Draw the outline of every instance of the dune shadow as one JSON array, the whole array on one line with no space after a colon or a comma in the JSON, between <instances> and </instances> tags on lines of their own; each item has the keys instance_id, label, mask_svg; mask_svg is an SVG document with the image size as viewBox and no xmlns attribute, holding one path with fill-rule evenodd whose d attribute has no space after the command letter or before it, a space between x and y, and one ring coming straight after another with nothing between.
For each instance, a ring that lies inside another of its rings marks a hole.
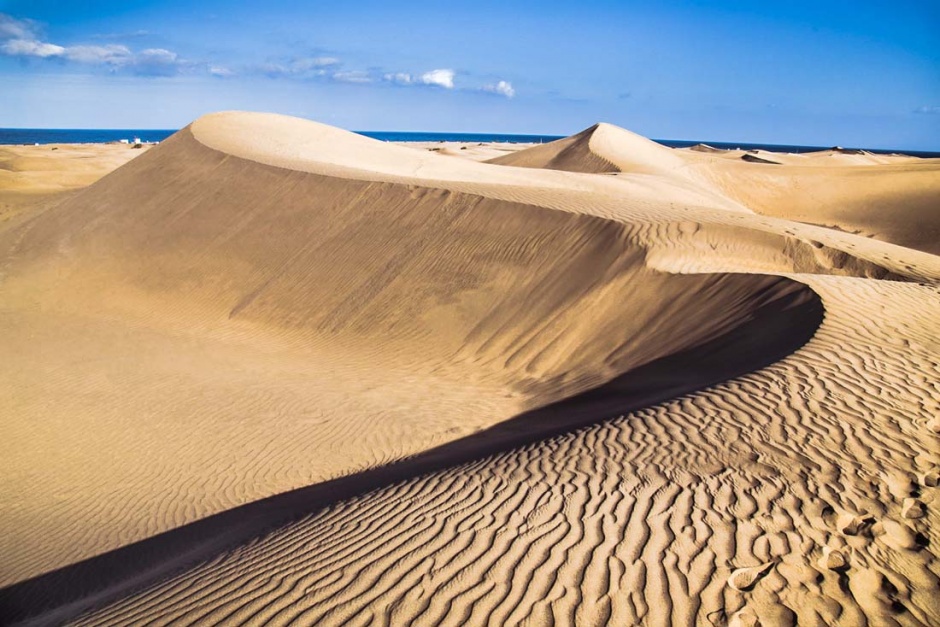
<instances>
[{"instance_id":1,"label":"dune shadow","mask_svg":"<svg viewBox=\"0 0 940 627\"><path fill-rule=\"evenodd\" d=\"M424 474L470 462L554 436L695 391L772 364L804 345L814 334L825 316L821 298L807 286L782 278L793 287L759 307L750 319L730 332L691 349L665 357L625 373L599 387L552 404L526 412L473 435L437 447L404 460L255 501L13 585L0 590L0 621L11 623L59 624L94 607L104 605L283 525L332 504Z\"/></svg>"}]
</instances>

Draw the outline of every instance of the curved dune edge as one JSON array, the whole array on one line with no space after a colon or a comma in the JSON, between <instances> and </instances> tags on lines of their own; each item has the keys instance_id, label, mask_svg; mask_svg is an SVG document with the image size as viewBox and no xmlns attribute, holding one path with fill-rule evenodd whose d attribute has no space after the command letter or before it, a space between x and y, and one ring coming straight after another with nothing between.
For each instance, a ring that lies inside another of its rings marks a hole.
<instances>
[{"instance_id":1,"label":"curved dune edge","mask_svg":"<svg viewBox=\"0 0 940 627\"><path fill-rule=\"evenodd\" d=\"M766 366L797 349L810 339L824 317L821 303L813 291L795 282L790 289L778 295L768 291L768 299L742 327L697 347L655 361L628 372L596 388L509 419L486 430L424 452L398 462L302 488L229 510L116 550L0 590L0 614L32 624L55 624L69 620L94 607L100 607L199 563L208 561L277 527L342 501L420 476L495 455L707 387L718 382ZM39 607L55 608L36 612Z\"/></svg>"},{"instance_id":2,"label":"curved dune edge","mask_svg":"<svg viewBox=\"0 0 940 627\"><path fill-rule=\"evenodd\" d=\"M249 162L202 146L185 131L64 204L0 238L10 252L5 283L7 346L22 355L18 369L0 378L16 391L23 429L7 437L19 446L22 499L54 512L62 506L54 495L62 489L89 497L113 484L130 486L110 497L136 502L124 519L95 520L78 499L66 516L80 522L67 545L31 526L8 525L8 573L53 567L113 548L119 530L122 544L252 500L400 458L487 427L524 410L576 394L665 355L694 347L740 326L768 293L787 293L787 279L741 275L668 275L645 268L652 255L636 242L637 227L596 217L420 188L337 179ZM38 439L29 425L54 424L63 433L84 422L103 425L77 435L95 444L74 451L68 439ZM48 489L33 474L29 452L40 444L50 457ZM259 473L256 446L261 434L277 452L272 471ZM375 437L350 441L331 415ZM226 476L261 476L236 492L226 489ZM111 462L101 468L82 459L108 446ZM172 422L191 415L210 417L178 429ZM174 381L170 398L152 381ZM126 416L138 416L130 433L123 425ZM37 354L29 348L37 341L51 349ZM363 396L362 407L348 405L346 398ZM50 549L45 555L29 547L37 541ZM90 353L98 358L91 372L85 362Z\"/></svg>"},{"instance_id":3,"label":"curved dune edge","mask_svg":"<svg viewBox=\"0 0 940 627\"><path fill-rule=\"evenodd\" d=\"M617 173L624 172L662 174L682 170L687 164L680 153L634 133L610 124L599 123L573 136L492 159L488 163L511 166L589 173Z\"/></svg>"},{"instance_id":4,"label":"curved dune edge","mask_svg":"<svg viewBox=\"0 0 940 627\"><path fill-rule=\"evenodd\" d=\"M929 429L940 408L940 397L929 392L940 371L936 323L940 316L936 287L839 277L805 277L826 302L827 315L818 332L804 348L761 371L579 431L383 489L327 509L75 621L81 625L134 621L155 613L170 621L348 624L386 616L394 623L422 625L557 623L574 624L814 624L933 625L939 617L933 590L940 570L935 548L940 536L933 505L919 520L903 516L912 489L932 503L937 437Z\"/></svg>"},{"instance_id":5,"label":"curved dune edge","mask_svg":"<svg viewBox=\"0 0 940 627\"><path fill-rule=\"evenodd\" d=\"M865 178L876 170L853 168L853 177L844 179L836 168L837 185L801 196L792 181L806 174L815 175L813 168L789 169L787 178L761 191L767 168L697 153L669 149L626 130L605 123L572 137L507 155L522 160L551 146L553 155L572 138L578 138L578 156L621 162L624 168L640 168L646 158L659 165L649 172L624 171L614 178L583 172L585 164L575 164L571 171L437 158L436 154L388 144L322 124L281 115L231 111L202 116L188 128L196 140L209 148L265 165L341 178L414 185L628 222L681 225L698 231L642 241L643 245L669 246L694 244L698 268L667 268L671 272L802 272L940 281L940 256L857 235L849 228L838 230L785 219L787 202L811 207L813 194L832 194L833 201L812 207L824 211L836 203L839 193L852 200L857 192L893 213L923 240L938 228L933 220L905 220L903 211L911 193L928 199L937 197L929 191L940 185L940 167L935 160L914 160L917 180L898 182L897 200L888 203L892 193L888 182L893 170L887 166L876 179L881 190L877 196L868 195ZM730 230L735 238L776 240L772 245L741 254L742 241L724 241ZM732 260L704 266L727 246L733 249ZM770 258L772 262L750 267L743 264ZM785 246L788 250L784 257L774 253ZM678 154L692 159L675 161ZM626 137L625 147L617 144Z\"/></svg>"},{"instance_id":6,"label":"curved dune edge","mask_svg":"<svg viewBox=\"0 0 940 627\"><path fill-rule=\"evenodd\" d=\"M502 219L514 212L526 216L527 224L534 218L550 220L563 220L557 224L564 227L561 231L579 234L578 239L590 233L589 239L601 237L605 248L609 248L615 242L615 248L624 252L623 260L608 267L619 268L615 273L606 275L605 282L618 277L633 277L622 286L627 287L631 285L630 281L641 281L651 286L656 285L665 287L672 283L684 286L677 294L690 289L705 296L705 303L711 303L710 299L723 294L727 296L733 295L735 307L749 303L761 310L767 305L768 300L779 306L786 301L787 294L795 295L803 294L803 305L809 306L815 297L811 292L806 292L799 286L784 279L776 279L753 276L751 277L730 275L726 277L719 276L711 277L699 276L677 277L666 279L649 272L636 265L639 259L647 267L683 272L700 273L711 269L733 267L735 256L739 259L749 251L760 250L766 251L776 248L778 257L770 262L765 261L765 269L770 272L781 272L798 266L817 273L857 273L864 274L873 273L877 276L888 276L895 270L900 270L899 276L909 275L920 276L932 272L930 263L914 264L911 259L917 256L904 254L892 259L880 254L884 249L880 249L876 246L859 251L858 256L852 256L842 253L842 258L827 248L827 244L801 242L793 235L772 234L768 236L760 235L765 232L769 233L777 224L768 221L759 227L753 226L757 223L747 217L747 226L737 225L717 213L711 214L704 209L686 210L672 209L667 201L647 208L640 202L611 201L609 192L614 188L601 186L602 192L590 187L594 184L585 178L577 178L575 187L570 186L567 177L561 176L559 185L567 189L553 191L556 203L568 209L581 202L587 201L600 207L601 214L610 213L602 219L588 215L577 215L571 218L562 218L539 206L515 204L499 197L507 193L507 189L489 185L485 180L474 182L475 189L483 191L486 195L475 198L468 197L469 192L442 193L431 188L415 186L406 187L401 183L407 180L416 181L405 176L400 182L389 181L375 185L363 185L354 181L349 172L345 172L343 178L347 181L342 183L330 182L330 178L319 174L309 180L297 174L285 173L283 165L272 168L247 163L228 155L197 148L189 143L186 149L191 152L186 154L200 154L196 161L202 160L205 164L208 178L195 177L201 193L218 200L221 206L232 205L226 198L239 198L251 193L248 189L238 187L238 177L261 176L270 182L280 180L280 184L268 189L278 189L285 187L297 189L303 196L306 184L315 185L317 189L328 190L330 185L340 185L331 192L326 192L326 197L354 196L356 200L368 204L370 198L386 198L401 194L401 199L406 205L419 207L438 206L450 207L460 212L468 211L464 215L486 215L490 216L484 222L492 222L497 215ZM119 272L111 272L98 276L96 283L99 284L102 276L106 278L107 284L117 286L132 286L139 281L139 269L129 262L137 255L146 250L145 245L148 240L163 241L173 241L172 232L160 231L163 227L153 230L154 224L143 224L138 231L128 225L139 222L145 222L149 219L146 214L135 213L133 209L126 209L139 204L146 207L160 207L160 198L149 198L155 192L151 189L136 189L128 182L135 180L142 181L139 177L142 173L161 171L173 181L173 194L177 197L185 197L188 183L179 175L184 171L180 168L174 169L172 161L162 160L159 156L152 159L142 161L142 165L130 167L116 173L99 185L89 189L86 197L47 215L14 234L14 249L18 254L18 259L13 260L14 279L9 285L23 287L28 281L38 278L50 285L59 287L47 291L59 294L62 284L44 274L50 267L57 268L69 281L82 274L75 269L94 267L100 267L100 261L88 257L85 246L89 243L99 247L101 242L119 236L111 241L119 241L123 244L118 250L122 253L118 256L121 267ZM353 320L349 320L344 316L335 320L320 321L312 325L305 323L297 324L296 318L288 326L284 323L293 319L289 316L286 318L282 315L284 311L290 312L297 303L292 304L290 297L291 290L279 291L271 287L270 279L265 277L265 270L259 274L249 272L252 281L257 281L254 288L237 288L230 292L231 285L211 297L206 296L205 286L190 295L199 297L194 300L190 298L185 307L180 308L181 301L164 311L162 315L155 315L140 308L146 300L140 300L145 294L138 292L128 292L131 296L114 305L110 302L106 308L89 300L84 288L80 284L72 289L69 302L51 302L43 295L31 297L38 298L37 302L43 305L66 314L82 310L85 315L89 310L96 315L104 315L106 319L113 322L122 321L132 330L140 328L169 331L173 333L180 333L179 325L181 320L197 321L196 331L200 333L214 334L218 335L221 329L228 328L220 337L227 342L231 340L242 341L254 340L246 335L256 334L259 329L266 329L265 333L274 331L273 335L264 340L264 346L279 346L278 351L284 347L284 343L295 348L302 348L317 337L316 343L302 350L307 350L312 347L319 351L327 349L348 351L353 348L353 353L367 345L355 340L356 334L360 334L364 329ZM614 367L607 366L587 376L577 375L573 378L568 374L560 373L552 374L552 368L556 368L558 364L581 364L589 370L598 364L589 353L569 352L562 351L555 358L547 359L537 351L526 356L525 350L515 358L516 364L510 367L511 372L523 372L535 365L538 375L530 378L520 387L515 387L513 393L533 400L529 401L539 405L536 399L551 399L553 389L558 399L575 393L574 399L568 403L555 404L536 413L542 420L554 410L556 418L566 425L565 429L570 428L572 420L593 420L627 410L633 406L621 406L617 403L611 404L610 387L602 383L611 377L617 382L624 384L626 388L620 387L621 394L625 391L629 393L635 383L629 380L629 373L646 372L656 373L655 364L663 364L654 352L631 362L629 358L629 352L619 355L613 363ZM746 317L714 326L712 330L700 336L684 336L684 332L679 334L678 343L673 344L675 352L681 353L685 350L695 350L695 346L701 347L703 342L719 342L729 340L729 334L740 340L747 336L743 333L740 338L731 329L741 330L747 328ZM503 354L506 347L516 346L513 350L518 351L527 344L510 339L507 343L499 338L499 333L493 334L493 329L505 324L508 319L502 314L496 314L494 318L491 314L490 330L482 332L478 329L470 334L485 352L496 347L494 352L488 353L492 356ZM198 207L193 206L180 212L189 221L183 232L187 233L188 238L195 238L195 243L201 251L205 249L205 243L199 244L199 237L211 237L204 242L214 242L215 236L208 231L203 233L203 225L219 223L210 216L199 216ZM407 350L408 343L413 340L407 339L411 331L407 331L404 336L406 343L397 345L407 359L408 368L427 362L428 354L433 356L438 349L429 350L426 346L416 353ZM61 233L61 225L69 223L70 217L82 213L84 224L77 231L84 235L76 239L63 240L55 233ZM48 576L54 579L59 576L58 582L75 578L80 572L92 582L94 578L88 575L89 571L80 569L87 568L100 568L100 562L92 561L76 566L77 571L71 571L67 568ZM543 199L544 187L534 186L527 190L508 190L519 199L527 203L536 203ZM485 440L501 433L507 438L504 442L507 446L522 443L511 439L519 434L512 433L512 428L507 426L508 431L504 432L498 427L494 427L495 431L489 430L478 436L470 436L469 441L474 442L474 437ZM565 308L572 307L589 295L589 293L576 290L571 296L560 292ZM601 298L590 301L595 306L599 303L615 304L617 289L605 288L607 292L601 291L596 294ZM654 335L645 340L650 347L659 346L662 351L662 340L675 335L677 330L682 331L684 326L681 325L658 337ZM162 294L161 300L171 296L185 282L174 288L171 283L169 290L166 285L160 286L147 285L148 292ZM235 183L232 190L214 189L205 183L211 179L212 172L216 174L230 186ZM419 462L419 468L421 463L431 464L422 471L409 467L410 460L398 465L406 475L415 472L431 471L440 467L434 465L432 461ZM407 323L403 328L400 322L387 327L384 340L394 341L398 333L407 328ZM189 141L185 132L166 145L171 149L177 148ZM41 586L38 582L45 580L50 585L44 578L29 581L8 590L29 590L31 586ZM659 375L649 374L649 382L669 388L668 380L664 381ZM155 258L156 263L164 270L173 268L174 260ZM237 250L251 250L239 244L239 239L246 236L237 233L233 240L231 235L227 236ZM606 332L595 339L590 339L585 345L599 347L598 340L611 340ZM501 368L489 371L484 368L481 372L491 372L486 377L498 377L490 380L490 384L496 385ZM504 226L497 228L487 227L488 238L498 233L507 234ZM836 236L833 241L843 244L858 245L851 237L840 240ZM454 187L461 186L459 172L450 171L450 176L455 180ZM101 556L106 564L108 559L119 561L120 549L116 554ZM280 194L270 206L275 207L284 205L284 196ZM593 386L599 390L593 394L579 394L578 390L584 390ZM258 527L262 529L271 524L274 520L261 516L264 522ZM705 370L712 377L718 371L711 363ZM589 256L584 258L589 266L597 268L597 262ZM332 338L329 344L321 344L324 331ZM143 554L152 549L141 549L136 545L126 550L139 551ZM616 305L610 309L611 321L616 321ZM105 205L111 204L112 209L100 210L102 199L106 200ZM875 264L870 260L878 256L884 257L884 262ZM718 381L706 377L699 385L705 385ZM289 272L285 275L283 268L277 272L277 277L294 276ZM409 224L409 237L413 237L416 232L414 225ZM682 215L683 223L669 223L669 219L675 219ZM712 251L711 255L719 261L708 261L707 248ZM136 240L136 233L146 234L146 240ZM461 360L473 356L473 351L461 355ZM628 373L626 380L619 376L625 369ZM759 295L766 289L769 296L765 299ZM229 322L219 326L220 321L226 316ZM268 222L275 221L271 216L263 213ZM161 276L178 276L172 272L167 273L163 272ZM445 342L444 350L441 355L450 354ZM466 341L457 341L454 345L464 346ZM651 402L665 399L658 397L647 400ZM242 216L236 216L234 222L241 222ZM485 360L477 363L477 367L487 364ZM116 204L113 199L119 197L124 199ZM703 234L705 238L696 243L696 239ZM667 376L676 374L667 368ZM164 151L163 155L168 158L172 153ZM382 160L383 156L377 154L372 157ZM178 221L180 217L174 216L170 222ZM546 230L553 232L557 231L557 226ZM579 274L575 276L588 277L592 274ZM658 213L655 219L651 219L651 213ZM272 340L276 340L276 345L266 344ZM787 336L784 341L788 343L793 339ZM522 250L530 250L531 246L523 246ZM693 309L679 307L680 310L691 311ZM195 164L191 162L186 164L189 169ZM329 203L334 201L330 200L323 207L332 207ZM707 249L701 248L698 244L706 244ZM261 266L265 268L278 267L275 262L274 266ZM529 363L526 367L519 370L519 366ZM196 533L189 528L182 528L190 530L185 533ZM370 487L366 484L359 487L364 489ZM225 175L226 171L233 173L233 176ZM684 383L688 383L690 377L686 376ZM0 249L4 245L0 236ZM559 247L567 250L571 245ZM279 236L276 241L283 241L283 237ZM83 237L87 237L86 243L81 242ZM676 392L681 391L682 387L676 387ZM484 447L480 451L481 455L485 454ZM125 208L118 210L122 202ZM443 231L435 230L436 236ZM118 224L113 229L109 224ZM272 303L281 303L273 308ZM685 321L686 326L690 326L690 321ZM311 266L301 264L305 269ZM743 245L743 250L735 249ZM307 507L304 511L309 511L309 501ZM568 263L577 257L569 258ZM216 268L210 263L207 267ZM324 293L329 294L330 290L326 289ZM524 297L523 302L527 301L529 297ZM248 537L259 530L255 529ZM24 250L31 253L23 255ZM204 260L213 258L203 256ZM181 228L182 224L177 224L177 228ZM652 371L643 369L652 367ZM226 259L232 254L225 254ZM622 302L629 303L629 298ZM665 363L669 365L668 356ZM25 295L29 292L18 292ZM293 509L294 515L299 512ZM789 292L793 288L797 292ZM660 191L666 188L656 188ZM63 242L68 245L63 248ZM674 343L676 338L670 338ZM375 358L373 353L369 358ZM348 480L355 484L352 478ZM158 542L170 540L155 540ZM800 232L795 228L794 233ZM157 193L164 193L161 189ZM172 344L177 347L181 344ZM11 243L9 238L6 243ZM32 593L20 593L28 595ZM918 262L923 261L921 257Z\"/></svg>"}]
</instances>

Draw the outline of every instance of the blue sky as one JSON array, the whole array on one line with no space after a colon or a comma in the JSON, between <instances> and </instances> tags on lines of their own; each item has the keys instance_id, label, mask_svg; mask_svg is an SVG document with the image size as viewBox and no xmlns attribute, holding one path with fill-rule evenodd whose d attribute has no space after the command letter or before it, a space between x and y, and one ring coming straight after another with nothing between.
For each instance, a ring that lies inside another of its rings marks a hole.
<instances>
[{"instance_id":1,"label":"blue sky","mask_svg":"<svg viewBox=\"0 0 940 627\"><path fill-rule=\"evenodd\" d=\"M550 1L400 2L234 1L0 0L0 127L93 128L177 128L212 110L241 109L282 112L357 130L402 130L570 134L601 120L657 138L940 150L940 2L900 0L890 2L698 0L554 2Z\"/></svg>"}]
</instances>

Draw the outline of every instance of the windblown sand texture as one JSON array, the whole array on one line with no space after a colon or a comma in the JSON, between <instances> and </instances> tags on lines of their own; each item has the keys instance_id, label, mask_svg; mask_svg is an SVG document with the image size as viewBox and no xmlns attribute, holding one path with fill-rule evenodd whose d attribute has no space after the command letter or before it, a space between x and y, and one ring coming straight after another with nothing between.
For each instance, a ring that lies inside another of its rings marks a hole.
<instances>
[{"instance_id":1,"label":"windblown sand texture","mask_svg":"<svg viewBox=\"0 0 940 627\"><path fill-rule=\"evenodd\" d=\"M937 473L940 460L940 259L932 233L940 232L940 161L831 152L801 155L668 148L604 123L566 139L477 161L486 151L431 151L379 142L316 123L274 115L230 112L207 116L81 191L0 226L0 440L0 616L32 624L604 625L940 624Z\"/></svg>"}]
</instances>

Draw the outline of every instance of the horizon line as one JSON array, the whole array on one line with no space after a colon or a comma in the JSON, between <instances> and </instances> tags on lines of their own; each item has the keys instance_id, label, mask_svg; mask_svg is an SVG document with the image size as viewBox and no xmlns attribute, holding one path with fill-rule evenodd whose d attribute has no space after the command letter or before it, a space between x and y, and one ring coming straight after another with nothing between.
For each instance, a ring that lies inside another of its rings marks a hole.
<instances>
[{"instance_id":1,"label":"horizon line","mask_svg":"<svg viewBox=\"0 0 940 627\"><path fill-rule=\"evenodd\" d=\"M749 149L774 148L772 147L823 150L835 149L858 150L887 154L895 153L911 155L926 155L940 157L940 148L933 150L894 148L873 148L861 146L846 146L827 144L798 144L752 141L736 141L661 138L646 137L652 141L665 145L669 143L689 145L668 147L685 147L703 144L718 147L736 146ZM479 131L425 131L403 130L362 130L342 129L360 135L383 134L454 136L484 136L552 138L553 141L570 137L585 130L577 131L568 135L560 135L556 133L514 133ZM164 132L175 133L183 128L109 128L77 127L0 127L0 131L45 131L92 132L96 131L113 132L125 131L130 132ZM104 143L102 142L48 142L52 143ZM406 142L410 140L396 140ZM423 140L411 140L417 142Z\"/></svg>"}]
</instances>

